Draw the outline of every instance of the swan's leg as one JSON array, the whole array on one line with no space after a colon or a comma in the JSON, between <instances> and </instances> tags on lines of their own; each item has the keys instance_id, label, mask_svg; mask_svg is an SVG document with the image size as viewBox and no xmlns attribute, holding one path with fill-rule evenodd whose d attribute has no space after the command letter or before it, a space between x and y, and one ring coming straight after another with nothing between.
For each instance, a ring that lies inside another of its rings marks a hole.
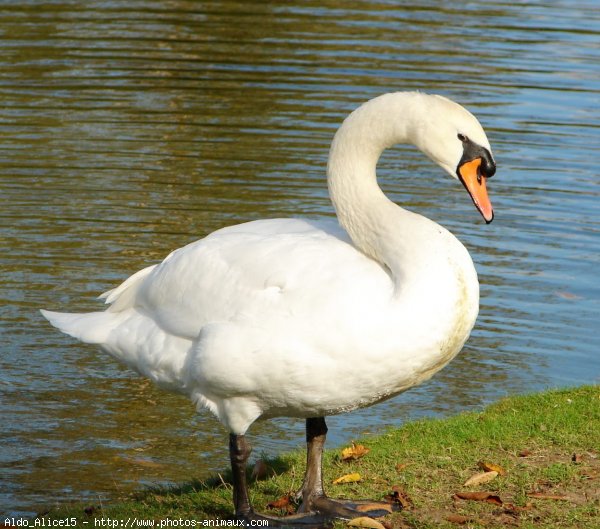
<instances>
[{"instance_id":1,"label":"swan's leg","mask_svg":"<svg viewBox=\"0 0 600 529\"><path fill-rule=\"evenodd\" d=\"M377 502L366 500L334 500L327 497L324 491L322 473L322 457L324 444L326 439L327 428L324 417L306 419L307 459L307 465L306 472L302 487L298 494L303 500L298 512L317 512L328 518L342 518L349 519L361 516L368 516L377 517L391 513L391 504L383 502Z\"/></svg>"},{"instance_id":2,"label":"swan's leg","mask_svg":"<svg viewBox=\"0 0 600 529\"><path fill-rule=\"evenodd\" d=\"M322 477L322 455L328 429L323 417L317 418L310 418L306 420L307 463L306 470L301 490L297 493L298 499L302 499L301 512L309 509L314 498L324 496L323 482Z\"/></svg>"},{"instance_id":3,"label":"swan's leg","mask_svg":"<svg viewBox=\"0 0 600 529\"><path fill-rule=\"evenodd\" d=\"M247 461L251 452L251 448L244 435L230 434L230 441L229 445L233 484L233 499L236 515L244 517L253 513L249 500L246 476L246 469Z\"/></svg>"},{"instance_id":4,"label":"swan's leg","mask_svg":"<svg viewBox=\"0 0 600 529\"><path fill-rule=\"evenodd\" d=\"M247 523L252 520L266 520L269 527L312 529L327 527L331 525L326 518L313 512L304 514L293 515L281 518L268 516L255 513L249 499L246 475L246 469L247 461L251 452L251 448L244 435L230 434L229 448L233 482L233 499L236 517Z\"/></svg>"}]
</instances>

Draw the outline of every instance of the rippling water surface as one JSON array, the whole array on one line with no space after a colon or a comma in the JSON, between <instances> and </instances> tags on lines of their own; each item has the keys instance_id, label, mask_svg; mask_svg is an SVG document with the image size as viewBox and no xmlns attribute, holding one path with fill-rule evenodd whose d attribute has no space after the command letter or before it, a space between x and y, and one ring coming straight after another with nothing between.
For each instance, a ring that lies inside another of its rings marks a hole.
<instances>
[{"instance_id":1,"label":"rippling water surface","mask_svg":"<svg viewBox=\"0 0 600 529\"><path fill-rule=\"evenodd\" d=\"M486 227L459 186L412 148L386 152L379 166L380 183L391 198L446 225L469 247L483 284L479 323L461 356L426 385L376 407L329 419L331 445L423 415L447 414L478 407L503 395L599 380L600 221L598 160L600 153L600 14L595 1L475 1L462 6L431 1L403 5L387 1L305 2L80 1L0 2L0 222L1 298L0 401L0 514L34 513L60 501L114 499L146 484L180 482L226 467L226 432L208 413L196 414L186 399L161 392L92 347L81 345L49 328L37 309L97 310L95 297L137 270L164 257L169 251L225 225L266 217L331 217L324 176L329 141L344 116L361 102L386 91L419 89L444 94L468 106L486 127L500 169L490 184L497 220ZM257 453L272 454L304 443L301 421L282 419L256 424L251 431Z\"/></svg>"}]
</instances>

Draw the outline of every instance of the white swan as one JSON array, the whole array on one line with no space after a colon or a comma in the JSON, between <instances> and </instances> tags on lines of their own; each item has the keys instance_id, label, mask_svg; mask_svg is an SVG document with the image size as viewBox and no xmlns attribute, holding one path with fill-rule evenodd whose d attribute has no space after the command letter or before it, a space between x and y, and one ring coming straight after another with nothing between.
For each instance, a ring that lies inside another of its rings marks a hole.
<instances>
[{"instance_id":1,"label":"white swan","mask_svg":"<svg viewBox=\"0 0 600 529\"><path fill-rule=\"evenodd\" d=\"M96 344L159 385L188 395L198 406L210 409L229 430L236 515L245 519L258 518L251 507L246 487L245 466L250 450L243 434L258 417L290 416L307 418L308 464L301 495L301 513L285 523L321 520L327 517L365 515L353 510L357 503L332 501L324 495L321 476L321 453L326 431L324 417L374 404L419 384L445 366L464 346L478 314L479 287L476 272L467 250L449 231L423 216L407 211L387 199L376 183L376 162L384 149L396 143L412 143L464 185L487 223L494 217L486 189L486 179L496 172L487 137L475 117L459 105L441 96L403 92L380 95L352 112L335 135L329 156L327 185L340 222L283 219L261 220L224 228L171 253L162 263L143 269L103 296L110 305L106 311L87 314L42 313L58 329L87 343Z\"/></svg>"}]
</instances>

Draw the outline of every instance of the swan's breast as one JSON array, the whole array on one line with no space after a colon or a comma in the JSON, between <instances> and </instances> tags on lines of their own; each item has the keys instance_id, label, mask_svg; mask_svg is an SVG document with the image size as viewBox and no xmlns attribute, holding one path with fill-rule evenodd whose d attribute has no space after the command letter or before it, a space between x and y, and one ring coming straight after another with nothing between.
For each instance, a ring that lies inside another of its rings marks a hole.
<instances>
[{"instance_id":1,"label":"swan's breast","mask_svg":"<svg viewBox=\"0 0 600 529\"><path fill-rule=\"evenodd\" d=\"M451 273L454 295L446 313L445 325L438 341L436 354L432 356L431 361L420 374L419 383L430 378L449 363L462 349L470 334L476 320L479 308L479 285L476 272L472 261L466 249L460 242L460 249L449 258L449 269Z\"/></svg>"},{"instance_id":2,"label":"swan's breast","mask_svg":"<svg viewBox=\"0 0 600 529\"><path fill-rule=\"evenodd\" d=\"M456 274L458 295L455 307L454 316L454 321L452 327L453 331L448 336L441 346L441 352L451 356L451 358L459 352L467 339L474 325L478 313L479 293L479 286L475 275L475 279L468 280L466 271L462 268L457 270Z\"/></svg>"}]
</instances>

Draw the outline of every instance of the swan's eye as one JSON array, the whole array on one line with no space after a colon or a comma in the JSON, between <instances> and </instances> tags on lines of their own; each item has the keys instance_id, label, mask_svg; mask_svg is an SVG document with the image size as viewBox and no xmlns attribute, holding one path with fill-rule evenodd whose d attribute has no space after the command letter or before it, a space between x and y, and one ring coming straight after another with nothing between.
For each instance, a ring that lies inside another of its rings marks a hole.
<instances>
[{"instance_id":1,"label":"swan's eye","mask_svg":"<svg viewBox=\"0 0 600 529\"><path fill-rule=\"evenodd\" d=\"M464 135L458 132L457 137L463 143L468 141L468 138Z\"/></svg>"}]
</instances>

